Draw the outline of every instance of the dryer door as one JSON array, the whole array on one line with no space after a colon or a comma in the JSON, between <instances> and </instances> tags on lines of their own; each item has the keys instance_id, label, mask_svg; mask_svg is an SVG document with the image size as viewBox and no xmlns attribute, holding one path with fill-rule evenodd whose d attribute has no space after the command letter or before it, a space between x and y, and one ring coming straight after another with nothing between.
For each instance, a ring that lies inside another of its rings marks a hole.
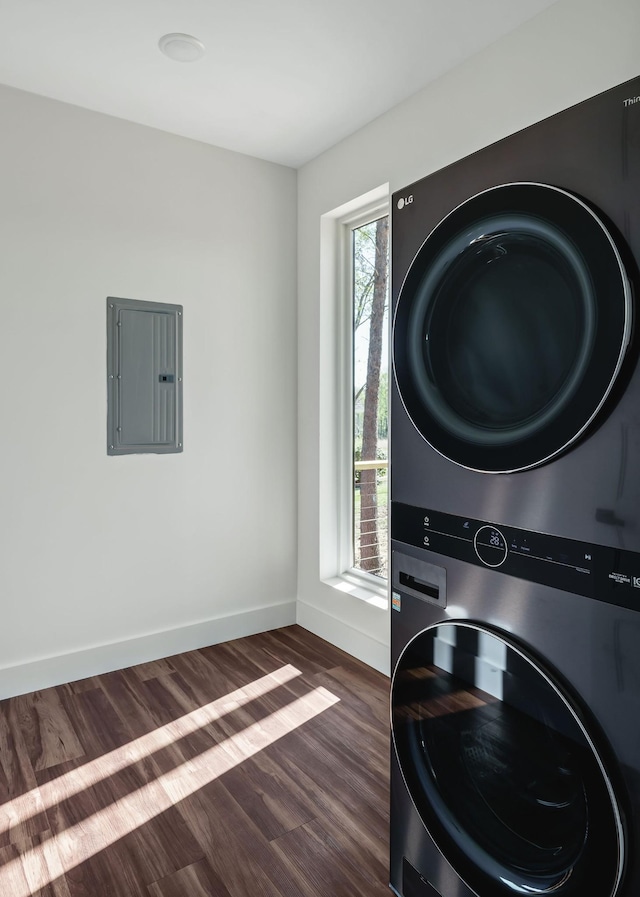
<instances>
[{"instance_id":1,"label":"dryer door","mask_svg":"<svg viewBox=\"0 0 640 897\"><path fill-rule=\"evenodd\" d=\"M481 897L519 894L576 897L591 894L614 897L620 884L624 863L624 836L621 813L605 763L582 713L562 689L533 658L505 636L480 625L460 621L435 624L411 640L399 659L392 681L392 734L399 767L418 814L440 850L468 887Z\"/></svg>"},{"instance_id":2,"label":"dryer door","mask_svg":"<svg viewBox=\"0 0 640 897\"><path fill-rule=\"evenodd\" d=\"M619 373L630 340L632 317L632 292L618 248L605 223L585 202L568 192L543 184L519 183L492 188L464 202L439 223L418 251L401 288L394 318L393 354L396 380L405 408L418 431L441 454L462 466L486 472L511 472L534 467L557 455L577 440L601 409Z\"/></svg>"}]
</instances>

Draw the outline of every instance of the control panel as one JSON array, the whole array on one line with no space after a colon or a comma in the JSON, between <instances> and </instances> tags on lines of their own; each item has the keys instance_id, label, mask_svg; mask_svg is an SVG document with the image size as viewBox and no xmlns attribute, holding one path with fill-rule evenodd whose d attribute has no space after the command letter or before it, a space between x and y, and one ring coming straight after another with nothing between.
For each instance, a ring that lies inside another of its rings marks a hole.
<instances>
[{"instance_id":1,"label":"control panel","mask_svg":"<svg viewBox=\"0 0 640 897\"><path fill-rule=\"evenodd\" d=\"M640 554L633 552L468 518L394 502L391 511L391 535L393 540L429 550L433 552L495 570L495 571L640 611Z\"/></svg>"}]
</instances>

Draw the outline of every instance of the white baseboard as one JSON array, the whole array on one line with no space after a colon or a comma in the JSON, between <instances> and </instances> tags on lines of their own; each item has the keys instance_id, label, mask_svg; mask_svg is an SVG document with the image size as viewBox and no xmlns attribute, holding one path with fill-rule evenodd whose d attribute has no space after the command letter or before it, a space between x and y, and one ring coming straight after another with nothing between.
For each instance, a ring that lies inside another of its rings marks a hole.
<instances>
[{"instance_id":1,"label":"white baseboard","mask_svg":"<svg viewBox=\"0 0 640 897\"><path fill-rule=\"evenodd\" d=\"M390 652L389 645L381 642L336 618L310 605L298 601L297 608L297 623L332 644L357 658L385 675L390 676Z\"/></svg>"},{"instance_id":2,"label":"white baseboard","mask_svg":"<svg viewBox=\"0 0 640 897\"><path fill-rule=\"evenodd\" d=\"M288 602L217 618L177 629L149 634L144 636L62 655L40 659L28 663L0 669L0 699L6 698L151 661L214 644L290 625L296 623L296 601Z\"/></svg>"}]
</instances>

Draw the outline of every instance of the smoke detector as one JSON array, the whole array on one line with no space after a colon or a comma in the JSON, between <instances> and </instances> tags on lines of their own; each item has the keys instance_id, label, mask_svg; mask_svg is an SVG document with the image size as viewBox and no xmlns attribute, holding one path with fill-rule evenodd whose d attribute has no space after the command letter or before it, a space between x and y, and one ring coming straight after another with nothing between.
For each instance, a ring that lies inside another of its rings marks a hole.
<instances>
[{"instance_id":1,"label":"smoke detector","mask_svg":"<svg viewBox=\"0 0 640 897\"><path fill-rule=\"evenodd\" d=\"M166 56L175 61L182 62L191 62L196 61L204 55L205 47L201 41L190 35L182 33L170 33L161 37L158 43L159 48Z\"/></svg>"}]
</instances>

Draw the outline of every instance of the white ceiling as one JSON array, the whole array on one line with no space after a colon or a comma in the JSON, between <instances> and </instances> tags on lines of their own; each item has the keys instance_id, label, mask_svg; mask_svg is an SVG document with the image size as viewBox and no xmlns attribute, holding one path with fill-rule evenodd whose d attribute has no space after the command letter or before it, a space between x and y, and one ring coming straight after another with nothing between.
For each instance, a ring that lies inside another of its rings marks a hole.
<instances>
[{"instance_id":1,"label":"white ceiling","mask_svg":"<svg viewBox=\"0 0 640 897\"><path fill-rule=\"evenodd\" d=\"M234 0L0 0L0 83L209 143L295 167L299 166L558 0ZM158 51L158 38L171 31L192 34L206 45L206 55L195 63L180 63L169 60Z\"/></svg>"}]
</instances>

